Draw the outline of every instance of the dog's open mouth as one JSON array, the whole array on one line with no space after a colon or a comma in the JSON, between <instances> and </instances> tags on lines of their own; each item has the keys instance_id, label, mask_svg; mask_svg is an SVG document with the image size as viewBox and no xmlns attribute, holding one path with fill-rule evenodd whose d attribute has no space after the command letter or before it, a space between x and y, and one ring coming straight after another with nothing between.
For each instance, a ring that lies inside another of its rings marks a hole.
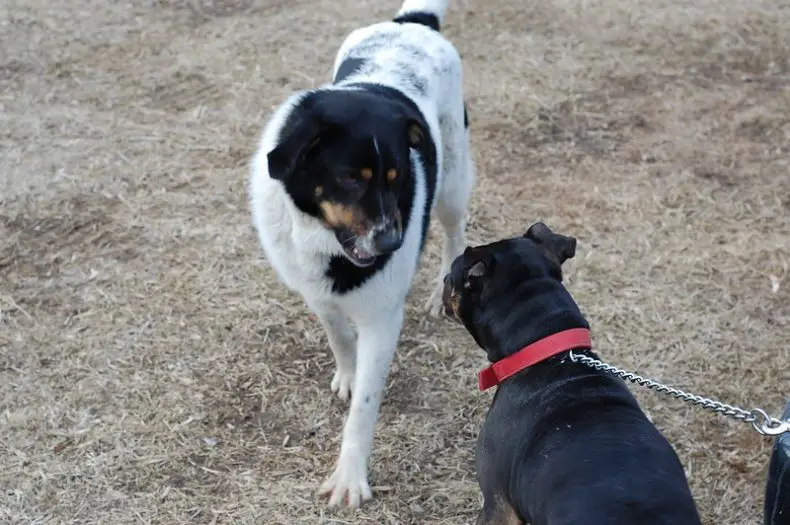
<instances>
[{"instance_id":1,"label":"dog's open mouth","mask_svg":"<svg viewBox=\"0 0 790 525\"><path fill-rule=\"evenodd\" d=\"M342 246L345 254L348 259L358 267L366 267L372 265L376 260L377 256L361 248L357 245L354 243Z\"/></svg>"}]
</instances>

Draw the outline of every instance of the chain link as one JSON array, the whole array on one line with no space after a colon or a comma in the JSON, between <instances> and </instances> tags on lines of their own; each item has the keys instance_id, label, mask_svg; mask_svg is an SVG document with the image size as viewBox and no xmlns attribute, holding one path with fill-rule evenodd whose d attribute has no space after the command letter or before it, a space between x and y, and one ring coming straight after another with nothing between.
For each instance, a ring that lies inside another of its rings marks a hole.
<instances>
[{"instance_id":1,"label":"chain link","mask_svg":"<svg viewBox=\"0 0 790 525\"><path fill-rule=\"evenodd\" d=\"M737 420L751 424L755 431L764 436L777 436L790 431L790 422L769 416L765 411L759 408L748 410L682 391L643 377L635 373L625 371L606 363L588 356L575 354L571 351L568 356L572 363L580 363L591 368L611 374L620 378L670 396Z\"/></svg>"}]
</instances>

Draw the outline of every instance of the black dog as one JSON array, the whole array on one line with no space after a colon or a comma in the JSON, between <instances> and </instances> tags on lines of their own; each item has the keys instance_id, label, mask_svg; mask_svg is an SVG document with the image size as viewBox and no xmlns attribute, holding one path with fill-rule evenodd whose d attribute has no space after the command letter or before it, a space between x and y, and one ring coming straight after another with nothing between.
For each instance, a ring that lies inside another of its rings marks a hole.
<instances>
[{"instance_id":1,"label":"black dog","mask_svg":"<svg viewBox=\"0 0 790 525\"><path fill-rule=\"evenodd\" d=\"M505 524L560 525L700 525L700 519L681 465L673 448L644 414L623 381L569 360L569 350L595 357L589 350L588 324L562 282L561 263L575 255L576 239L554 233L545 225L537 222L522 236L468 249L453 262L451 271L445 278L443 301L446 313L463 324L494 365L480 373L481 389L500 384L479 436L476 453L477 474L485 502L477 525Z\"/></svg>"}]
</instances>

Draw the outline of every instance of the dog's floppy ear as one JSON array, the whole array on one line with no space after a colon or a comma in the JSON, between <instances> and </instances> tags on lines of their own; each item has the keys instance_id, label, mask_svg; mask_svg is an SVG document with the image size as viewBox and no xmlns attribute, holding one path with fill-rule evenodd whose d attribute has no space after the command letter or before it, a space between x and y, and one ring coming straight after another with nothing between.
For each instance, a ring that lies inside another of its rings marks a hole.
<instances>
[{"instance_id":1,"label":"dog's floppy ear","mask_svg":"<svg viewBox=\"0 0 790 525\"><path fill-rule=\"evenodd\" d=\"M282 129L279 141L276 147L267 154L269 174L273 179L283 181L289 178L304 159L305 155L320 143L324 127L318 116L307 110L297 109L301 114L297 116Z\"/></svg>"},{"instance_id":2,"label":"dog's floppy ear","mask_svg":"<svg viewBox=\"0 0 790 525\"><path fill-rule=\"evenodd\" d=\"M545 224L541 222L537 222L530 227L523 236L532 240L542 247L548 255L561 265L567 260L575 256L577 240L574 238L555 233Z\"/></svg>"},{"instance_id":3,"label":"dog's floppy ear","mask_svg":"<svg viewBox=\"0 0 790 525\"><path fill-rule=\"evenodd\" d=\"M421 119L410 119L407 120L407 135L409 146L412 148L419 149L422 145L427 131Z\"/></svg>"},{"instance_id":4,"label":"dog's floppy ear","mask_svg":"<svg viewBox=\"0 0 790 525\"><path fill-rule=\"evenodd\" d=\"M422 149L430 135L428 125L424 117L418 109L403 105L401 111L401 118L406 122L406 135L409 147L420 150Z\"/></svg>"},{"instance_id":5,"label":"dog's floppy ear","mask_svg":"<svg viewBox=\"0 0 790 525\"><path fill-rule=\"evenodd\" d=\"M496 259L493 257L487 257L478 260L467 269L464 279L464 288L468 290L479 290L481 287L484 280L490 278L494 271L496 264Z\"/></svg>"}]
</instances>

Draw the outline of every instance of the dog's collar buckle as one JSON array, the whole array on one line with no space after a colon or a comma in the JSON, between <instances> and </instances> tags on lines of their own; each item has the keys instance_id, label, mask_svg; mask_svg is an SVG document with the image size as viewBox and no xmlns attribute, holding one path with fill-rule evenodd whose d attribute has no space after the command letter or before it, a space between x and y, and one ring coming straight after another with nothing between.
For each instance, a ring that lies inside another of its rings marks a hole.
<instances>
[{"instance_id":1,"label":"dog's collar buckle","mask_svg":"<svg viewBox=\"0 0 790 525\"><path fill-rule=\"evenodd\" d=\"M529 367L565 351L577 349L591 349L592 345L588 329L578 328L563 331L539 340L523 348L517 352L501 360L478 372L478 387L482 391L500 384L509 377Z\"/></svg>"}]
</instances>

